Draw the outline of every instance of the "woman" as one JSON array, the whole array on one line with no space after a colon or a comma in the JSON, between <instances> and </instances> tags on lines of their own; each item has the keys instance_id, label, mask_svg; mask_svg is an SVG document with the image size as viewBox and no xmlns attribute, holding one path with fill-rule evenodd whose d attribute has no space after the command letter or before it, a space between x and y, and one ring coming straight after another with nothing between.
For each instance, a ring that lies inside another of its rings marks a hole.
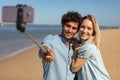
<instances>
[{"instance_id":1,"label":"woman","mask_svg":"<svg viewBox=\"0 0 120 80\"><path fill-rule=\"evenodd\" d=\"M84 17L83 18L80 26L79 33L79 37L82 45L80 46L82 47L79 47L75 48L75 50L72 61L71 65L71 69L73 72L77 72L78 80L110 80L110 78L105 68L100 52L99 48L100 42L100 30L98 25L95 19L92 15L88 15Z\"/></svg>"}]
</instances>

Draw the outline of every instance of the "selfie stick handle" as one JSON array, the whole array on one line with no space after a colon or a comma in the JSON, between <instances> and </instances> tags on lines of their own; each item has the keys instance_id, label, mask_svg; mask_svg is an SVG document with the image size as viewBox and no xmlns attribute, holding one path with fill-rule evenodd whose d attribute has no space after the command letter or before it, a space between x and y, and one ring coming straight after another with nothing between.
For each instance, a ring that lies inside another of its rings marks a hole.
<instances>
[{"instance_id":1,"label":"selfie stick handle","mask_svg":"<svg viewBox=\"0 0 120 80\"><path fill-rule=\"evenodd\" d=\"M25 31L24 34L30 38L41 50L43 50L44 53L47 54L47 51L42 47L41 47L39 43L32 35Z\"/></svg>"}]
</instances>

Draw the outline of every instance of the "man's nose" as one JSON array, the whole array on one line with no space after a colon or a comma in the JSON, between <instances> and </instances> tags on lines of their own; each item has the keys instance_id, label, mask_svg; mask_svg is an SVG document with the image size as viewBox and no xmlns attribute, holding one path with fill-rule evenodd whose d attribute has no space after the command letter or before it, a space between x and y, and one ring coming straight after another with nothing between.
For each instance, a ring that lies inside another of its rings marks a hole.
<instances>
[{"instance_id":1,"label":"man's nose","mask_svg":"<svg viewBox=\"0 0 120 80\"><path fill-rule=\"evenodd\" d=\"M71 28L69 28L69 32L72 32L74 30Z\"/></svg>"}]
</instances>

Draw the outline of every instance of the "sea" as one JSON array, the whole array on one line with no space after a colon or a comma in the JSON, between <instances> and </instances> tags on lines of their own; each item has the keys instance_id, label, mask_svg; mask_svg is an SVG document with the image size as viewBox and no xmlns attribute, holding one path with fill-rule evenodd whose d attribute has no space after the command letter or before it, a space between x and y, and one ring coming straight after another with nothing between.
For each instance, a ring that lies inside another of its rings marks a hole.
<instances>
[{"instance_id":1,"label":"sea","mask_svg":"<svg viewBox=\"0 0 120 80\"><path fill-rule=\"evenodd\" d=\"M16 55L21 53L23 51L31 48L35 46L36 45L29 37L24 34L24 32L20 32L20 31L16 29L16 25L12 24L4 24L4 25L0 27L0 61L5 59ZM26 32L30 34L37 42L41 43L41 42L45 36L47 36L49 34L53 34L51 35L58 34L61 32L61 26L59 25L24 25L25 31Z\"/></svg>"},{"instance_id":2,"label":"sea","mask_svg":"<svg viewBox=\"0 0 120 80\"><path fill-rule=\"evenodd\" d=\"M1 26L0 29L0 61L5 59L16 55L21 53L21 52L31 48L35 46L36 44L22 32L20 32L20 31L16 29L16 25L14 24L5 24ZM47 34L52 34L52 35L56 34L60 34L61 32L61 25L35 25L31 24L33 25L24 25L25 31L27 32L34 37L34 39L40 43L41 43L41 42L45 36L49 35ZM106 29L110 29L110 27L100 27L100 29L104 30Z\"/></svg>"}]
</instances>

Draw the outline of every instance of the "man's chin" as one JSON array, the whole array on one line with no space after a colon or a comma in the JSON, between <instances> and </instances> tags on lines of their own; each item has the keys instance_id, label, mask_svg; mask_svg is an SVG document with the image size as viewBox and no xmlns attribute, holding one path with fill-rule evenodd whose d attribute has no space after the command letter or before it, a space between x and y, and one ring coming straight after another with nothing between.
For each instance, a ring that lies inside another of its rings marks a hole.
<instances>
[{"instance_id":1,"label":"man's chin","mask_svg":"<svg viewBox=\"0 0 120 80\"><path fill-rule=\"evenodd\" d=\"M71 36L70 38L66 38L67 40L68 41L72 39Z\"/></svg>"}]
</instances>

